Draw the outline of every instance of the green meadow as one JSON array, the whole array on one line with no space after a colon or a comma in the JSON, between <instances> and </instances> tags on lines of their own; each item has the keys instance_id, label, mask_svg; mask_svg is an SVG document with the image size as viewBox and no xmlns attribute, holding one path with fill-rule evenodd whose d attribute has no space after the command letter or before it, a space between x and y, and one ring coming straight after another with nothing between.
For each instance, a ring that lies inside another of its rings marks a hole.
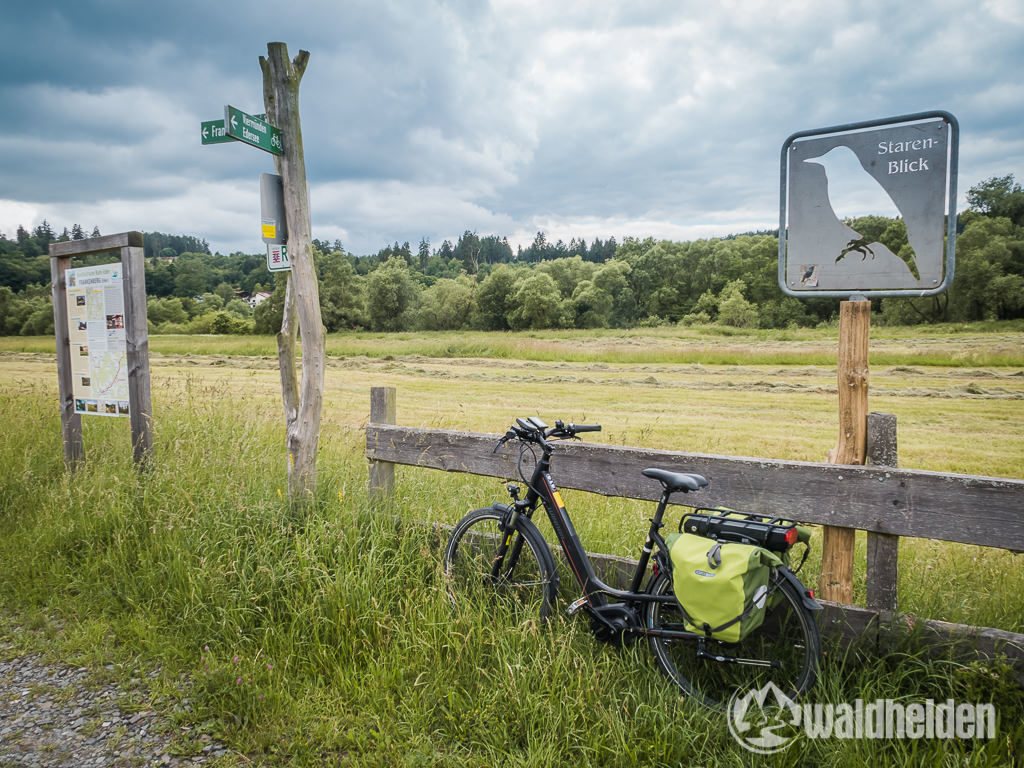
<instances>
[{"instance_id":1,"label":"green meadow","mask_svg":"<svg viewBox=\"0 0 1024 768\"><path fill-rule=\"evenodd\" d=\"M369 507L363 441L371 386L395 386L400 424L499 433L519 414L604 424L595 441L684 451L820 461L836 441L835 329L734 333L689 329L519 334L342 334L329 336L317 499L302 512L287 505L283 425L274 341L267 337L151 337L155 454L147 473L132 467L127 419L84 418L86 462L73 474L63 468L52 339L0 338L0 564L0 635L14 653L36 651L128 680L152 670L151 703L172 712L178 753L195 754L207 732L238 750L224 765L666 765L1010 765L1024 754L1024 689L1010 667L929 648L914 637L884 657L867 647L829 647L812 701L955 699L996 705L998 737L990 741L803 740L761 761L735 744L723 720L683 699L658 672L644 643L618 650L593 641L584 618L559 615L547 626L485 610L453 612L443 593L439 543L424 522L448 522L502 497L502 481L399 467L394 498L384 510ZM877 330L872 337L870 409L897 414L901 467L1020 478L1024 467L1024 330L1005 325ZM1024 632L1024 571L1019 554L916 539L901 542L900 610L925 617ZM652 505L570 492L564 495L587 549L635 557ZM857 598L863 600L864 540L858 539ZM814 583L818 547L802 575Z\"/></svg>"}]
</instances>

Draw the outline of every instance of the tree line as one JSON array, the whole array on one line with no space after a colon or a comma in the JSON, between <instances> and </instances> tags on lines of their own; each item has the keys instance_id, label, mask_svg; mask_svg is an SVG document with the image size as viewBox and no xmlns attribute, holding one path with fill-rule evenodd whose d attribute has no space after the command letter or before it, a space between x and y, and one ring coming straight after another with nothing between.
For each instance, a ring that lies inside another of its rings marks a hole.
<instances>
[{"instance_id":1,"label":"tree line","mask_svg":"<svg viewBox=\"0 0 1024 768\"><path fill-rule=\"evenodd\" d=\"M446 240L436 249L424 238L414 251L408 242L387 246L374 254L359 256L346 252L340 242L313 241L324 324L329 332L348 330L399 331L476 329L489 330L624 327L711 323L748 328L778 328L815 325L833 320L839 303L826 299L798 299L783 295L777 284L778 233L762 232L686 242L634 238L550 243L541 231L528 247L513 249L504 237L466 232L453 243ZM264 254L211 254L205 241L187 236L144 233L149 322L154 333L276 333L280 327L285 277L267 272ZM1024 318L1024 190L1010 175L984 180L968 192L969 209L960 215L955 279L949 293L933 298L875 300L879 323L899 324ZM52 333L47 245L55 239L85 237L78 224L56 237L46 221L30 233L20 227L14 240L0 234L0 335ZM905 225L898 219L863 217L849 221L852 228L896 252L907 243ZM253 310L248 297L261 292L270 296Z\"/></svg>"}]
</instances>

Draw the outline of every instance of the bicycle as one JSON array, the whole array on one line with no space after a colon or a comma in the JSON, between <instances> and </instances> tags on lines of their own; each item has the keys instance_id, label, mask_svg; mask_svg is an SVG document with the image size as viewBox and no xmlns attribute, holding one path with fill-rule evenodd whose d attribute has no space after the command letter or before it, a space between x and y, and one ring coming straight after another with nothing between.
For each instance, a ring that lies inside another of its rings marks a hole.
<instances>
[{"instance_id":1,"label":"bicycle","mask_svg":"<svg viewBox=\"0 0 1024 768\"><path fill-rule=\"evenodd\" d=\"M567 613L587 612L594 635L601 641L619 644L646 637L659 667L681 690L709 708L723 710L735 692L762 688L770 682L792 699L804 693L814 684L821 651L820 637L813 613L822 608L786 564L771 568L767 598L769 610L762 626L734 644L719 641L687 624L684 610L674 592L669 548L661 534L664 514L673 494L695 492L709 484L702 475L655 468L643 469L643 474L664 486L628 590L614 589L599 578L581 542L551 474L552 443L602 429L599 425L555 424L554 428L533 417L517 419L494 450L511 440L519 440L518 474L528 489L524 498L515 482L506 485L512 504L497 503L470 512L454 527L445 549L443 568L449 597L455 606L474 597L520 610L525 615L548 619L558 596L561 581L552 551L532 519L539 505L544 507L566 561L582 595L568 605ZM795 538L776 519L757 515L702 516L687 512L682 519L709 521L719 541L776 542L781 534L789 547ZM525 454L532 453L535 465L529 480L522 469Z\"/></svg>"}]
</instances>

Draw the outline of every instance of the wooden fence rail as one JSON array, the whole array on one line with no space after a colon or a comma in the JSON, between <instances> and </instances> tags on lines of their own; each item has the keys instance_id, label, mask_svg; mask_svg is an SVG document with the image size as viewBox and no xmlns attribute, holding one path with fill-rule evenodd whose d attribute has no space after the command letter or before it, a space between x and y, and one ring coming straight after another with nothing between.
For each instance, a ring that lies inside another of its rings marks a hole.
<instances>
[{"instance_id":1,"label":"wooden fence rail","mask_svg":"<svg viewBox=\"0 0 1024 768\"><path fill-rule=\"evenodd\" d=\"M881 637L895 620L896 543L900 535L985 546L1024 552L1024 480L942 473L881 466L842 465L748 458L568 442L560 444L554 460L559 486L605 495L655 501L660 497L661 485L642 476L641 470L651 466L703 474L711 483L690 501L705 506L721 505L778 515L808 523L857 529L869 532L868 594L874 597L868 609L833 605L825 620L850 635L875 631ZM518 450L513 443L493 452L500 435L395 426L395 391L391 388L374 388L370 423L366 429L366 456L371 462L371 494L379 498L388 494L393 480L391 465L400 464L500 478L517 479ZM1024 634L924 620L916 623L939 639L971 634L977 649L987 653L999 648L1024 663ZM887 447L896 445L884 433L895 429L891 420L876 420L875 455L887 456ZM905 626L912 621L902 616L898 623Z\"/></svg>"}]
</instances>

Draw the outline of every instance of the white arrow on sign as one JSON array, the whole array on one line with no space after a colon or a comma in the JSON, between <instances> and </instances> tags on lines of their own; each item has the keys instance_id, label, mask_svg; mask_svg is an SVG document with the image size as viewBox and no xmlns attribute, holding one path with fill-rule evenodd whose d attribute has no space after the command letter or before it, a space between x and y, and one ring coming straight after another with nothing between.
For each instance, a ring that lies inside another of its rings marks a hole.
<instances>
[{"instance_id":1,"label":"white arrow on sign","mask_svg":"<svg viewBox=\"0 0 1024 768\"><path fill-rule=\"evenodd\" d=\"M206 127L203 127L202 132L202 138L204 139L208 137L208 131Z\"/></svg>"},{"instance_id":2,"label":"white arrow on sign","mask_svg":"<svg viewBox=\"0 0 1024 768\"><path fill-rule=\"evenodd\" d=\"M237 128L237 121L235 115L232 115L231 120L232 129Z\"/></svg>"}]
</instances>

